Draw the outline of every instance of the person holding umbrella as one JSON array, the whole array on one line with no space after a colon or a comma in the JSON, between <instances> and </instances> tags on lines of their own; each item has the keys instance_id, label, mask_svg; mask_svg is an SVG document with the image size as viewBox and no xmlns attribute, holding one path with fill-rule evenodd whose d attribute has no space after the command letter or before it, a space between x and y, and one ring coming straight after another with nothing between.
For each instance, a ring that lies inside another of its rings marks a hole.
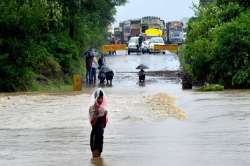
<instances>
[{"instance_id":1,"label":"person holding umbrella","mask_svg":"<svg viewBox=\"0 0 250 166\"><path fill-rule=\"evenodd\" d=\"M85 61L86 65L85 64L86 68L86 82L87 84L91 84L92 74L92 69L93 57L91 55L90 51L88 50L85 55L86 55L86 57Z\"/></svg>"},{"instance_id":2,"label":"person holding umbrella","mask_svg":"<svg viewBox=\"0 0 250 166\"><path fill-rule=\"evenodd\" d=\"M148 67L142 64L136 67L138 68L135 69L140 69L139 74L138 72L139 79L139 83L144 83L145 81L145 74L144 69L148 69Z\"/></svg>"},{"instance_id":3,"label":"person holding umbrella","mask_svg":"<svg viewBox=\"0 0 250 166\"><path fill-rule=\"evenodd\" d=\"M141 69L138 75L139 75L139 81L140 83L143 82L141 83L145 82L145 73L143 69Z\"/></svg>"}]
</instances>

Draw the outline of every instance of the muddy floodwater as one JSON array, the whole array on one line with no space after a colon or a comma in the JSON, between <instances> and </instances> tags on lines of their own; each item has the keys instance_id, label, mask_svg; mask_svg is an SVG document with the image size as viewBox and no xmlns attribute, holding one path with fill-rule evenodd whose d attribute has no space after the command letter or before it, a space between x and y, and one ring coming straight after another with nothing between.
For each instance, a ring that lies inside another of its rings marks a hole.
<instances>
[{"instance_id":1,"label":"muddy floodwater","mask_svg":"<svg viewBox=\"0 0 250 166\"><path fill-rule=\"evenodd\" d=\"M104 87L109 100L109 122L104 135L104 150L101 161L92 161L89 143L89 136L91 129L88 118L88 107L90 103L90 96L94 89L85 87L81 93L51 94L41 93L17 94L0 94L0 166L93 166L97 165L104 166L190 166L250 166L250 90L229 90L222 92L215 92L203 93L190 90L183 91L179 80L156 75L146 77L146 84L139 87L135 67L142 63L150 67L149 71L170 70L178 70L180 65L177 56L173 54L165 55L132 55L128 56L122 55L107 57L106 61L115 72L115 78L113 82L113 87Z\"/></svg>"}]
</instances>

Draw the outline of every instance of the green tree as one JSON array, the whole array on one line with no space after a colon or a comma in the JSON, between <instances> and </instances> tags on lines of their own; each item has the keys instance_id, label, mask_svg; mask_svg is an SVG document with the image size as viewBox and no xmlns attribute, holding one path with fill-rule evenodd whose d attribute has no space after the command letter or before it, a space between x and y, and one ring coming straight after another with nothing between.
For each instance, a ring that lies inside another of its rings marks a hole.
<instances>
[{"instance_id":1,"label":"green tree","mask_svg":"<svg viewBox=\"0 0 250 166\"><path fill-rule=\"evenodd\" d=\"M124 4L127 0L37 0L0 0L0 12L1 10L0 20L0 91L16 91L20 90L24 91L29 89L35 83L45 82L49 80L61 80L65 81L72 77L73 73L78 73L83 74L84 70L83 61L80 56L80 52L90 47L98 47L106 41L106 27L114 20L115 6Z\"/></svg>"},{"instance_id":2,"label":"green tree","mask_svg":"<svg viewBox=\"0 0 250 166\"><path fill-rule=\"evenodd\" d=\"M210 3L217 1L215 0L200 0L200 4L201 6L205 6L209 4Z\"/></svg>"},{"instance_id":3,"label":"green tree","mask_svg":"<svg viewBox=\"0 0 250 166\"><path fill-rule=\"evenodd\" d=\"M221 7L225 7L227 5L231 3L236 3L240 5L241 7L248 8L250 7L250 1L246 0L217 0L217 5Z\"/></svg>"},{"instance_id":4,"label":"green tree","mask_svg":"<svg viewBox=\"0 0 250 166\"><path fill-rule=\"evenodd\" d=\"M184 70L192 76L194 82L200 82L204 84L205 82L212 83L219 83L225 85L226 88L250 88L250 64L249 53L250 49L249 26L250 28L249 14L250 10L247 5L247 3L243 3L243 1L236 1L219 1L215 4L210 4L206 6L200 6L195 8L196 16L188 22L187 42L183 49L183 55L181 60Z\"/></svg>"},{"instance_id":5,"label":"green tree","mask_svg":"<svg viewBox=\"0 0 250 166\"><path fill-rule=\"evenodd\" d=\"M249 28L250 24L249 18L250 16L250 10L241 13L241 15L231 22L229 22L220 27L215 31L216 41L215 57L216 61L212 66L215 70L214 76L216 76L214 79L219 81L226 85L226 87L230 87L249 88L250 86L250 58L249 54L250 50L250 32Z\"/></svg>"}]
</instances>

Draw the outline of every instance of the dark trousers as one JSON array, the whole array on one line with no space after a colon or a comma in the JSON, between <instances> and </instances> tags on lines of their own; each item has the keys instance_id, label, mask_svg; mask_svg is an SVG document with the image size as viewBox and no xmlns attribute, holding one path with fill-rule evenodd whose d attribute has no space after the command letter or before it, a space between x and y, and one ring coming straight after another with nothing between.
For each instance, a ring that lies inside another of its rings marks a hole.
<instances>
[{"instance_id":1,"label":"dark trousers","mask_svg":"<svg viewBox=\"0 0 250 166\"><path fill-rule=\"evenodd\" d=\"M88 84L92 84L92 68L87 68L87 69L86 73L87 71L86 76L86 83Z\"/></svg>"},{"instance_id":2,"label":"dark trousers","mask_svg":"<svg viewBox=\"0 0 250 166\"><path fill-rule=\"evenodd\" d=\"M91 77L92 83L96 84L96 68L92 68L92 69L91 73L92 71L91 75L92 79Z\"/></svg>"},{"instance_id":3,"label":"dark trousers","mask_svg":"<svg viewBox=\"0 0 250 166\"><path fill-rule=\"evenodd\" d=\"M145 74L141 75L139 77L139 82L144 82L145 80Z\"/></svg>"},{"instance_id":4,"label":"dark trousers","mask_svg":"<svg viewBox=\"0 0 250 166\"><path fill-rule=\"evenodd\" d=\"M103 148L103 139L104 129L100 127L96 128L93 128L91 132L90 139L90 147L92 152L96 150L98 150L100 154L101 152L102 154Z\"/></svg>"}]
</instances>

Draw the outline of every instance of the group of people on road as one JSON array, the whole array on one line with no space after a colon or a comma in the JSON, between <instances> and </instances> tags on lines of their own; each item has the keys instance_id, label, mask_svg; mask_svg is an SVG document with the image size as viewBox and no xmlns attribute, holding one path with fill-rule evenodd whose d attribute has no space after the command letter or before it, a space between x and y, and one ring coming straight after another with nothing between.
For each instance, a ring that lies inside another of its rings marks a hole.
<instances>
[{"instance_id":1,"label":"group of people on road","mask_svg":"<svg viewBox=\"0 0 250 166\"><path fill-rule=\"evenodd\" d=\"M105 60L103 55L101 55L101 57L97 60L95 51L93 50L91 50L86 52L87 56L86 54L86 83L89 85L94 84L94 85L96 84L97 72L98 68L100 70L105 64Z\"/></svg>"},{"instance_id":2,"label":"group of people on road","mask_svg":"<svg viewBox=\"0 0 250 166\"><path fill-rule=\"evenodd\" d=\"M99 85L104 86L106 81L108 86L112 86L112 82L114 75L114 74L113 70L109 68L106 64L104 56L105 55L101 55L97 61L96 53L94 49L92 49L85 52L86 60L86 84L89 85L96 85L97 81L97 77L100 82L99 81Z\"/></svg>"}]
</instances>

